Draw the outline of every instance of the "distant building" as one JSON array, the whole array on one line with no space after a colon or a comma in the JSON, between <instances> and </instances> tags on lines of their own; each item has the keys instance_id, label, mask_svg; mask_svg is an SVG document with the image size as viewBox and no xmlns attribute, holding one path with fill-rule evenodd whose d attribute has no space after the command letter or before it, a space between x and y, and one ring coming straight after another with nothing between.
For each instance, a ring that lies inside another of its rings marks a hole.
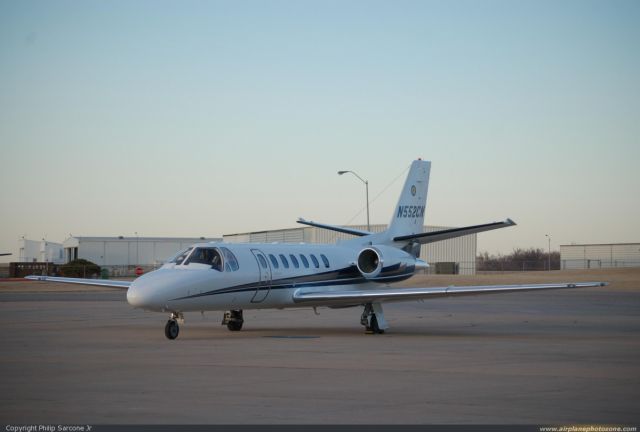
<instances>
[{"instance_id":1,"label":"distant building","mask_svg":"<svg viewBox=\"0 0 640 432\"><path fill-rule=\"evenodd\" d=\"M476 268L477 234L473 234L433 243L422 245L420 257L428 262L431 266L431 271L435 272L437 268L455 268L459 274L475 274ZM344 240L354 238L354 236L315 227L298 227L294 228L223 235L224 241L236 243L243 242L271 243L275 242L286 243L334 243L338 240ZM381 232L388 228L386 224L371 225L371 232ZM429 232L443 230L451 227L424 226L424 231ZM367 225L358 225L349 227L361 230L367 230ZM436 266L437 263L453 264L448 266Z\"/></svg>"},{"instance_id":2,"label":"distant building","mask_svg":"<svg viewBox=\"0 0 640 432\"><path fill-rule=\"evenodd\" d=\"M560 245L561 263L561 269L577 269L600 268L625 267L640 267L640 243L619 243L615 244L582 244Z\"/></svg>"},{"instance_id":3,"label":"distant building","mask_svg":"<svg viewBox=\"0 0 640 432\"><path fill-rule=\"evenodd\" d=\"M158 266L182 249L199 242L220 241L220 238L203 238L139 237L77 237L73 236L63 242L64 254L64 262L69 262L76 259L85 259L101 266Z\"/></svg>"},{"instance_id":4,"label":"distant building","mask_svg":"<svg viewBox=\"0 0 640 432\"><path fill-rule=\"evenodd\" d=\"M19 252L18 261L23 263L30 262L47 262L59 264L64 262L63 245L45 240L36 241L22 238L19 241Z\"/></svg>"}]
</instances>

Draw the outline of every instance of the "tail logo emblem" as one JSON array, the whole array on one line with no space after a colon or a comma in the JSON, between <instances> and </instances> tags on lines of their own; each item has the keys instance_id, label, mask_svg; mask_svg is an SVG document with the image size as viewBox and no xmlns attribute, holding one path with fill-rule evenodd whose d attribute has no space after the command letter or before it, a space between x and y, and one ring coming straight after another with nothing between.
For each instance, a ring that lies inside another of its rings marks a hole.
<instances>
[{"instance_id":1,"label":"tail logo emblem","mask_svg":"<svg viewBox=\"0 0 640 432\"><path fill-rule=\"evenodd\" d=\"M416 189L415 185L412 185L411 188L411 192L412 196L415 196L416 194Z\"/></svg>"}]
</instances>

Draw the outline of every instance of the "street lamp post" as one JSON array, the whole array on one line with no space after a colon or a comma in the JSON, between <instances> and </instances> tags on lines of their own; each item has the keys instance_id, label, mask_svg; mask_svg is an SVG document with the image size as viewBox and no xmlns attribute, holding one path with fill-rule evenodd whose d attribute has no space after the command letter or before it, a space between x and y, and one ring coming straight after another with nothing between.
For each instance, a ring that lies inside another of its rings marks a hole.
<instances>
[{"instance_id":1,"label":"street lamp post","mask_svg":"<svg viewBox=\"0 0 640 432\"><path fill-rule=\"evenodd\" d=\"M550 253L551 253L550 245L551 239L550 235L546 234L545 235L548 239L548 271L551 271L551 257Z\"/></svg>"},{"instance_id":2,"label":"street lamp post","mask_svg":"<svg viewBox=\"0 0 640 432\"><path fill-rule=\"evenodd\" d=\"M135 232L136 238L136 267L140 266L139 265L139 236L137 231Z\"/></svg>"},{"instance_id":3,"label":"street lamp post","mask_svg":"<svg viewBox=\"0 0 640 432\"><path fill-rule=\"evenodd\" d=\"M351 173L355 176L361 181L365 184L366 192L366 200L367 222L367 231L371 232L370 231L370 225L369 208L369 204L368 185L368 181L361 178L358 174L353 171L338 171L338 175L342 175L346 173Z\"/></svg>"}]
</instances>

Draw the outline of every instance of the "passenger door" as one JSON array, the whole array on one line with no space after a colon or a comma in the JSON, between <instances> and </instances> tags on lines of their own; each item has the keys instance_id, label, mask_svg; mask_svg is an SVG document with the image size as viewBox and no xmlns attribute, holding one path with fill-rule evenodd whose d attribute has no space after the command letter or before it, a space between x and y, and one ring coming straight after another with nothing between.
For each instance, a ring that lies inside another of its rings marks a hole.
<instances>
[{"instance_id":1,"label":"passenger door","mask_svg":"<svg viewBox=\"0 0 640 432\"><path fill-rule=\"evenodd\" d=\"M258 287L251 301L253 303L259 303L265 300L270 291L271 287L272 274L270 264L264 253L257 249L251 249L252 252L257 262L259 273Z\"/></svg>"}]
</instances>

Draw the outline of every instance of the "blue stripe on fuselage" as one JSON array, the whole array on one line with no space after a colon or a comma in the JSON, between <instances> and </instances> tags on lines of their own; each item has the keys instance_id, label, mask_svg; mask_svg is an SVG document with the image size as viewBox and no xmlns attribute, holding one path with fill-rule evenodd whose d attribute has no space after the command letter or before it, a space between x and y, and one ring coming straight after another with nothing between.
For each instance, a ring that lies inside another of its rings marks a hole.
<instances>
[{"instance_id":1,"label":"blue stripe on fuselage","mask_svg":"<svg viewBox=\"0 0 640 432\"><path fill-rule=\"evenodd\" d=\"M171 301L182 300L215 295L253 291L260 289L284 289L323 286L352 285L378 281L391 282L397 282L407 279L413 275L415 267L413 266L405 268L403 272L398 272L400 265L394 265L383 269L381 273L396 273L383 276L373 279L364 278L360 273L355 266L352 266L338 270L316 274L290 278L285 278L271 281L271 285L266 285L262 282L258 281L231 287L224 288L193 295L172 299Z\"/></svg>"}]
</instances>

